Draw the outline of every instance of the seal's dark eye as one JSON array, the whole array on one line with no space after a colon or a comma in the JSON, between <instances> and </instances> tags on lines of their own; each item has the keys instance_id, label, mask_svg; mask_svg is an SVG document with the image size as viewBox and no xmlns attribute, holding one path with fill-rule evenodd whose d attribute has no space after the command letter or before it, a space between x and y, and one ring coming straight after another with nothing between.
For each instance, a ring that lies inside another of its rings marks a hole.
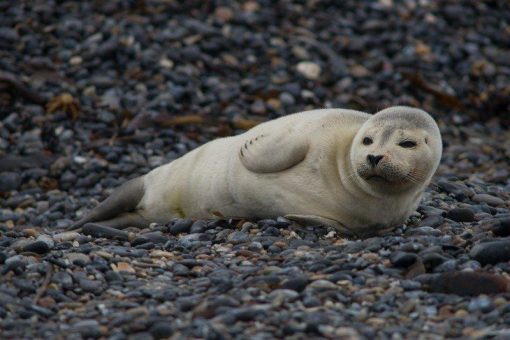
<instances>
[{"instance_id":1,"label":"seal's dark eye","mask_svg":"<svg viewBox=\"0 0 510 340\"><path fill-rule=\"evenodd\" d=\"M365 145L371 145L373 142L373 140L369 137L365 137L362 142Z\"/></svg>"},{"instance_id":2,"label":"seal's dark eye","mask_svg":"<svg viewBox=\"0 0 510 340\"><path fill-rule=\"evenodd\" d=\"M404 142L400 142L399 145L400 146L404 148L412 148L416 147L417 143L413 141L402 141Z\"/></svg>"}]
</instances>

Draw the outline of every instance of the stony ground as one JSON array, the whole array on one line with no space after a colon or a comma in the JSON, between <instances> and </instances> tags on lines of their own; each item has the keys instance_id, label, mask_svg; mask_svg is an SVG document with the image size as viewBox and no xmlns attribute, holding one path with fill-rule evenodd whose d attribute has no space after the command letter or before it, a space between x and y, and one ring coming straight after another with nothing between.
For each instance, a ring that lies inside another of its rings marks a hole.
<instances>
[{"instance_id":1,"label":"stony ground","mask_svg":"<svg viewBox=\"0 0 510 340\"><path fill-rule=\"evenodd\" d=\"M359 338L510 337L510 130L510 8L507 1L345 1L243 1L92 1L32 1L0 1L0 333L2 338L209 338ZM119 231L90 227L80 232L63 232L63 228L82 216L121 183L177 157L211 139L242 132L257 123L292 112L321 107L355 108L371 112L397 103L425 108L438 119L444 138L445 149L442 164L417 213L405 225L384 236L349 241L320 226L299 227L284 219L253 221L203 221L177 220L145 230Z\"/></svg>"}]
</instances>

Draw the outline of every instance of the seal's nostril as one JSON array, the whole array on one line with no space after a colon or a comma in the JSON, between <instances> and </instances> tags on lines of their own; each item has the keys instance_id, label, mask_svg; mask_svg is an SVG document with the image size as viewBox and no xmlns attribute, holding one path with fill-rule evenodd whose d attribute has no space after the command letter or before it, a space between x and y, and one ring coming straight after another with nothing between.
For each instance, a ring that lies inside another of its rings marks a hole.
<instances>
[{"instance_id":1,"label":"seal's nostril","mask_svg":"<svg viewBox=\"0 0 510 340\"><path fill-rule=\"evenodd\" d=\"M373 166L371 167L375 167L380 161L384 156L382 155L375 156L373 155L368 155L367 158L368 162Z\"/></svg>"}]
</instances>

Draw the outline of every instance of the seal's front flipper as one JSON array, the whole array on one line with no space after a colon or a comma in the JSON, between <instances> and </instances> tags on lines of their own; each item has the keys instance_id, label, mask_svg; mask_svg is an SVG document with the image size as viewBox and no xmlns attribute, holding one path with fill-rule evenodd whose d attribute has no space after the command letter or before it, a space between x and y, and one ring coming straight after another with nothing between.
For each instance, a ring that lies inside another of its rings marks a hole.
<instances>
[{"instance_id":1,"label":"seal's front flipper","mask_svg":"<svg viewBox=\"0 0 510 340\"><path fill-rule=\"evenodd\" d=\"M309 146L307 138L296 129L292 127L288 129L261 133L245 140L239 151L239 157L244 167L253 172L260 173L272 173L282 171L292 167L301 162L306 156Z\"/></svg>"},{"instance_id":2,"label":"seal's front flipper","mask_svg":"<svg viewBox=\"0 0 510 340\"><path fill-rule=\"evenodd\" d=\"M126 182L112 192L113 193L97 206L86 216L79 221L67 228L67 230L73 230L78 229L86 223L111 220L115 220L120 214L133 212L141 200L144 194L144 184L143 177L137 177ZM130 220L136 221L135 217Z\"/></svg>"},{"instance_id":3,"label":"seal's front flipper","mask_svg":"<svg viewBox=\"0 0 510 340\"><path fill-rule=\"evenodd\" d=\"M356 233L349 229L339 222L332 219L327 218L319 216L311 215L299 215L291 214L283 216L288 219L296 222L302 225L314 225L312 226L321 225L327 227L331 227L337 230L342 236L349 237L355 237L359 236Z\"/></svg>"}]
</instances>

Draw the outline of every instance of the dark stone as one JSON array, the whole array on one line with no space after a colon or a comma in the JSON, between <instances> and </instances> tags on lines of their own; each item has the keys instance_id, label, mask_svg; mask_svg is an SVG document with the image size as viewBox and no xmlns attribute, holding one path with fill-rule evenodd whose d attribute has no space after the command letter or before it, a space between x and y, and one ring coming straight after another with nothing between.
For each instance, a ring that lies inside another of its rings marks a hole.
<instances>
[{"instance_id":1,"label":"dark stone","mask_svg":"<svg viewBox=\"0 0 510 340\"><path fill-rule=\"evenodd\" d=\"M228 235L228 241L233 243L234 244L246 243L247 242L250 240L250 236L248 233L240 231L235 231Z\"/></svg>"},{"instance_id":2,"label":"dark stone","mask_svg":"<svg viewBox=\"0 0 510 340\"><path fill-rule=\"evenodd\" d=\"M457 222L471 222L475 220L475 216L474 212L470 209L466 208L455 208L451 210L446 214L446 217Z\"/></svg>"},{"instance_id":3,"label":"dark stone","mask_svg":"<svg viewBox=\"0 0 510 340\"><path fill-rule=\"evenodd\" d=\"M435 252L430 252L422 255L422 260L423 264L428 271L429 271L440 265L449 259L442 255Z\"/></svg>"},{"instance_id":4,"label":"dark stone","mask_svg":"<svg viewBox=\"0 0 510 340\"><path fill-rule=\"evenodd\" d=\"M510 260L510 240L503 240L497 241L484 242L476 244L470 251L470 256L479 262L483 265L490 264L495 264L501 262L505 262Z\"/></svg>"},{"instance_id":5,"label":"dark stone","mask_svg":"<svg viewBox=\"0 0 510 340\"><path fill-rule=\"evenodd\" d=\"M207 229L207 224L205 221L201 220L196 220L192 225L189 232L192 234L197 233L202 233L206 231Z\"/></svg>"},{"instance_id":6,"label":"dark stone","mask_svg":"<svg viewBox=\"0 0 510 340\"><path fill-rule=\"evenodd\" d=\"M32 252L36 253L41 254L47 253L50 249L50 248L46 242L42 241L34 241L25 245L22 249L25 252Z\"/></svg>"},{"instance_id":7,"label":"dark stone","mask_svg":"<svg viewBox=\"0 0 510 340\"><path fill-rule=\"evenodd\" d=\"M22 181L21 175L19 173L11 172L3 172L1 173L0 174L0 192L6 192L16 190L18 190L21 185Z\"/></svg>"},{"instance_id":8,"label":"dark stone","mask_svg":"<svg viewBox=\"0 0 510 340\"><path fill-rule=\"evenodd\" d=\"M394 253L391 256L390 260L395 267L406 268L410 266L416 262L418 258L417 254L398 251Z\"/></svg>"},{"instance_id":9,"label":"dark stone","mask_svg":"<svg viewBox=\"0 0 510 340\"><path fill-rule=\"evenodd\" d=\"M194 222L190 219L180 219L170 226L170 233L173 235L177 235L181 233L188 233L193 223Z\"/></svg>"},{"instance_id":10,"label":"dark stone","mask_svg":"<svg viewBox=\"0 0 510 340\"><path fill-rule=\"evenodd\" d=\"M503 218L496 220L491 229L494 235L502 237L505 237L510 236L510 218Z\"/></svg>"},{"instance_id":11,"label":"dark stone","mask_svg":"<svg viewBox=\"0 0 510 340\"><path fill-rule=\"evenodd\" d=\"M471 272L461 271L463 272L450 272L441 274L433 278L430 283L429 290L433 292L462 295L470 295L491 294L504 293L508 291L509 283L507 279L502 276L489 273Z\"/></svg>"},{"instance_id":12,"label":"dark stone","mask_svg":"<svg viewBox=\"0 0 510 340\"><path fill-rule=\"evenodd\" d=\"M150 327L149 332L155 339L159 339L166 338L170 337L172 335L173 331L172 327L170 325L170 321L160 321L155 323Z\"/></svg>"},{"instance_id":13,"label":"dark stone","mask_svg":"<svg viewBox=\"0 0 510 340\"><path fill-rule=\"evenodd\" d=\"M297 276L299 277L294 277L290 278L283 282L282 287L280 288L293 290L299 292L303 291L306 287L309 281L307 277L303 276Z\"/></svg>"},{"instance_id":14,"label":"dark stone","mask_svg":"<svg viewBox=\"0 0 510 340\"><path fill-rule=\"evenodd\" d=\"M96 294L100 294L103 290L102 284L100 281L87 279L88 278L83 278L79 279L79 285L82 290L83 288L83 291L92 293Z\"/></svg>"}]
</instances>

